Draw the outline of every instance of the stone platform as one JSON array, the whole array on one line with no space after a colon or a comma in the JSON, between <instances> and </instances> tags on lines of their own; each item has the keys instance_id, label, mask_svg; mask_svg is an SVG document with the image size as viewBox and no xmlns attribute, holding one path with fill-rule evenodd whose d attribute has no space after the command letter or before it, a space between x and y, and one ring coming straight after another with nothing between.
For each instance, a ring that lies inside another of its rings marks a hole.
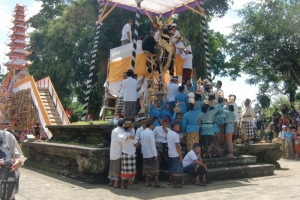
<instances>
[{"instance_id":1,"label":"stone platform","mask_svg":"<svg viewBox=\"0 0 300 200\"><path fill-rule=\"evenodd\" d=\"M213 181L214 181L245 178L265 176L270 176L274 174L275 168L273 164L260 164L256 163L256 156L252 156L242 155L243 156L238 156L231 158L225 158L203 159L203 161L208 167L207 179ZM194 178L184 173L183 177L185 184L194 184ZM169 177L168 171L163 171L162 174L163 179L167 181Z\"/></svg>"}]
</instances>

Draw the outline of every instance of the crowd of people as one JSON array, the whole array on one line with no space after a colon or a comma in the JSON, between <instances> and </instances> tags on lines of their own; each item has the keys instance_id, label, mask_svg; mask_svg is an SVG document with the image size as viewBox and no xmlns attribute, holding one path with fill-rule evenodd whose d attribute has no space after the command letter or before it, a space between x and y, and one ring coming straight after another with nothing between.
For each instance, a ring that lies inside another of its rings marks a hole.
<instances>
[{"instance_id":1,"label":"crowd of people","mask_svg":"<svg viewBox=\"0 0 300 200\"><path fill-rule=\"evenodd\" d=\"M35 141L48 141L48 137L47 135L42 129L39 123L37 123L31 128L33 129L29 130L25 129L20 132L12 129L12 128L11 124L8 124L6 129L5 130L11 133L15 138L18 142L25 142L29 139L27 138L31 138Z\"/></svg>"},{"instance_id":2,"label":"crowd of people","mask_svg":"<svg viewBox=\"0 0 300 200\"><path fill-rule=\"evenodd\" d=\"M272 142L273 138L275 138L282 143L281 147L283 151L283 158L291 159L295 159L298 160L300 153L300 106L298 111L296 111L295 107L291 105L291 110L289 110L286 104L282 104L281 114L276 108L273 114L272 121L268 126L268 134L267 139Z\"/></svg>"},{"instance_id":3,"label":"crowd of people","mask_svg":"<svg viewBox=\"0 0 300 200\"><path fill-rule=\"evenodd\" d=\"M128 189L136 189L131 185L136 174L136 160L143 163L143 174L146 178L145 187L151 185L148 179L155 178L155 187L165 187L160 185L158 180L159 170L168 169L170 174L170 185L173 187L181 187L182 181L182 173L185 172L190 174L195 177L195 184L202 186L210 182L204 177L208 169L201 159L206 158L216 158L221 157L221 151L224 147L226 157L233 157L233 144L237 142L237 137L239 133L243 143L249 143L254 136L252 124L255 116L250 100L246 99L241 113L239 114L235 95L229 95L228 99L224 98L224 94L222 88L222 82L218 81L214 90L211 82L207 79L202 82L197 81L192 78L184 80L182 84L178 84L178 77L172 76L169 84L167 84L167 92L163 98L160 107L158 99L153 98L148 106L149 110L148 117L141 121L142 125L135 131L134 127L135 117L137 111L138 103L136 94L140 89L138 81L134 77L133 70L128 70L124 75L124 81L121 82L120 91L123 99L119 110L123 109L124 114L118 123L118 127L112 132L111 143L111 160L109 176L111 186L125 188L124 180L128 180ZM181 146L186 146L187 152L184 158L181 150ZM121 178L121 184L118 182Z\"/></svg>"}]
</instances>

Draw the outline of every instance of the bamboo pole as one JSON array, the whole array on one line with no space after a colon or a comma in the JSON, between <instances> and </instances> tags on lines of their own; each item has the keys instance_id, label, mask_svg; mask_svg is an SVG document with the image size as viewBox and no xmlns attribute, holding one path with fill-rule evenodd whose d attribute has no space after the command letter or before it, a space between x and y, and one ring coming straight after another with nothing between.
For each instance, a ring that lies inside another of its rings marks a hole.
<instances>
[{"instance_id":1,"label":"bamboo pole","mask_svg":"<svg viewBox=\"0 0 300 200\"><path fill-rule=\"evenodd\" d=\"M193 8L185 4L181 4L184 6L188 9L204 17L207 16L205 14L200 11L196 10Z\"/></svg>"},{"instance_id":2,"label":"bamboo pole","mask_svg":"<svg viewBox=\"0 0 300 200\"><path fill-rule=\"evenodd\" d=\"M96 22L97 26L99 22L100 24L101 20L102 16L103 16L106 9L108 5L108 3L111 1L107 1L103 9L98 18L98 21Z\"/></svg>"},{"instance_id":3,"label":"bamboo pole","mask_svg":"<svg viewBox=\"0 0 300 200\"><path fill-rule=\"evenodd\" d=\"M119 3L115 3L111 8L105 15L100 18L100 22L99 19L97 23L101 23L114 9L118 4Z\"/></svg>"},{"instance_id":4,"label":"bamboo pole","mask_svg":"<svg viewBox=\"0 0 300 200\"><path fill-rule=\"evenodd\" d=\"M176 9L176 6L172 11L169 17L167 23L168 21L168 25L170 23L173 15Z\"/></svg>"}]
</instances>

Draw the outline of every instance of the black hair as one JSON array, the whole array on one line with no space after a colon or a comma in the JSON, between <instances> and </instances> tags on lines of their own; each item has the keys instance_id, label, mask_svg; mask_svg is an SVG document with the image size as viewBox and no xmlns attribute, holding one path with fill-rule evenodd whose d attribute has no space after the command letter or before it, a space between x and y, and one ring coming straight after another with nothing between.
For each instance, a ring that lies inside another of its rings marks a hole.
<instances>
[{"instance_id":1,"label":"black hair","mask_svg":"<svg viewBox=\"0 0 300 200\"><path fill-rule=\"evenodd\" d=\"M190 81L190 78L187 78L185 79L184 80L185 85L188 80Z\"/></svg>"},{"instance_id":2,"label":"black hair","mask_svg":"<svg viewBox=\"0 0 300 200\"><path fill-rule=\"evenodd\" d=\"M218 97L218 103L223 103L224 99L222 97Z\"/></svg>"},{"instance_id":3,"label":"black hair","mask_svg":"<svg viewBox=\"0 0 300 200\"><path fill-rule=\"evenodd\" d=\"M193 148L200 147L201 149L201 144L199 143L194 143L193 146Z\"/></svg>"},{"instance_id":4,"label":"black hair","mask_svg":"<svg viewBox=\"0 0 300 200\"><path fill-rule=\"evenodd\" d=\"M193 110L195 105L192 103L188 103L188 108L189 110Z\"/></svg>"},{"instance_id":5,"label":"black hair","mask_svg":"<svg viewBox=\"0 0 300 200\"><path fill-rule=\"evenodd\" d=\"M184 89L184 86L179 86L178 89L180 92L184 91L185 87Z\"/></svg>"},{"instance_id":6,"label":"black hair","mask_svg":"<svg viewBox=\"0 0 300 200\"><path fill-rule=\"evenodd\" d=\"M124 120L123 119L119 119L118 122L118 126L121 127L123 126L124 122Z\"/></svg>"},{"instance_id":7,"label":"black hair","mask_svg":"<svg viewBox=\"0 0 300 200\"><path fill-rule=\"evenodd\" d=\"M195 93L195 101L197 101L201 99L201 94Z\"/></svg>"},{"instance_id":8,"label":"black hair","mask_svg":"<svg viewBox=\"0 0 300 200\"><path fill-rule=\"evenodd\" d=\"M173 129L176 125L180 125L180 122L178 121L174 121L173 123L172 121L171 128Z\"/></svg>"},{"instance_id":9,"label":"black hair","mask_svg":"<svg viewBox=\"0 0 300 200\"><path fill-rule=\"evenodd\" d=\"M221 81L217 81L218 84L219 82L220 86L222 86L222 82Z\"/></svg>"},{"instance_id":10,"label":"black hair","mask_svg":"<svg viewBox=\"0 0 300 200\"><path fill-rule=\"evenodd\" d=\"M152 119L148 119L146 122L146 127L148 128L155 123L154 122Z\"/></svg>"},{"instance_id":11,"label":"black hair","mask_svg":"<svg viewBox=\"0 0 300 200\"><path fill-rule=\"evenodd\" d=\"M128 77L132 77L134 73L133 70L129 69L126 73Z\"/></svg>"},{"instance_id":12,"label":"black hair","mask_svg":"<svg viewBox=\"0 0 300 200\"><path fill-rule=\"evenodd\" d=\"M234 106L233 105L229 105L229 107L228 107L231 112L234 112Z\"/></svg>"},{"instance_id":13,"label":"black hair","mask_svg":"<svg viewBox=\"0 0 300 200\"><path fill-rule=\"evenodd\" d=\"M205 104L201 107L203 113L206 113L208 111L209 105Z\"/></svg>"},{"instance_id":14,"label":"black hair","mask_svg":"<svg viewBox=\"0 0 300 200\"><path fill-rule=\"evenodd\" d=\"M134 118L130 118L131 123L132 122L135 122L135 119Z\"/></svg>"},{"instance_id":15,"label":"black hair","mask_svg":"<svg viewBox=\"0 0 300 200\"><path fill-rule=\"evenodd\" d=\"M133 74L132 77L133 78L137 77L137 74Z\"/></svg>"}]
</instances>

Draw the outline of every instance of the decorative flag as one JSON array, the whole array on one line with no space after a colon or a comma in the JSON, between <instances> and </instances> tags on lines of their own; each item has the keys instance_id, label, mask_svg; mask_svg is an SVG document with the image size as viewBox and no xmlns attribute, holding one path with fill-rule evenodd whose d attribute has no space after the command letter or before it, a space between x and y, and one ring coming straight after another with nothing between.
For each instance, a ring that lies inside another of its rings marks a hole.
<instances>
[{"instance_id":1,"label":"decorative flag","mask_svg":"<svg viewBox=\"0 0 300 200\"><path fill-rule=\"evenodd\" d=\"M72 116L72 111L71 113L70 109L66 108L66 113L69 118Z\"/></svg>"}]
</instances>

